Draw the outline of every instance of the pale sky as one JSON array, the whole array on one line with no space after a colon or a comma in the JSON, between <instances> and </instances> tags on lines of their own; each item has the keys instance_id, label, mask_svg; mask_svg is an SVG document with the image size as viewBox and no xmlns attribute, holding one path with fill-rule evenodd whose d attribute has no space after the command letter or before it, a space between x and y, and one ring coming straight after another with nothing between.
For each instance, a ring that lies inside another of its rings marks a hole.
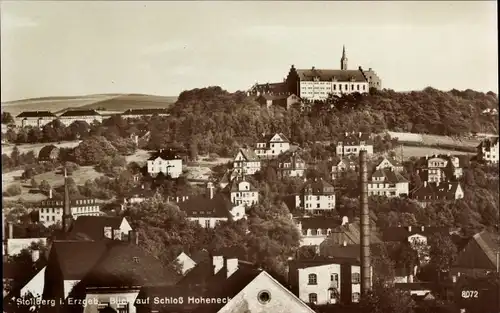
<instances>
[{"instance_id":1,"label":"pale sky","mask_svg":"<svg viewBox=\"0 0 500 313\"><path fill-rule=\"evenodd\" d=\"M301 2L295 1L257 2L203 2L65 1L56 2L0 1L1 41L1 101L46 96L69 96L106 93L139 93L170 96L177 96L182 90L217 85L230 91L245 90L256 82L279 82L286 76L292 63L298 68L340 68L342 45L346 46L349 69L372 67L382 79L383 87L398 91L419 90L429 86L444 90L455 88L498 92L497 1L395 2L391 1L343 2Z\"/></svg>"}]
</instances>

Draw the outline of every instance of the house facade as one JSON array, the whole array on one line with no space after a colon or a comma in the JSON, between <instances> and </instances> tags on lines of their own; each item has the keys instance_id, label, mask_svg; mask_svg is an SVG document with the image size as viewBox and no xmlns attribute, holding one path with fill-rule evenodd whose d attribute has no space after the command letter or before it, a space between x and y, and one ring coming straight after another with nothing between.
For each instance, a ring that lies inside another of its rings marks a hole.
<instances>
[{"instance_id":1,"label":"house facade","mask_svg":"<svg viewBox=\"0 0 500 313\"><path fill-rule=\"evenodd\" d=\"M254 152L259 158L275 158L281 154L287 152L290 148L290 143L288 139L281 133L277 133L273 135L266 135L264 134L256 145Z\"/></svg>"},{"instance_id":2,"label":"house facade","mask_svg":"<svg viewBox=\"0 0 500 313\"><path fill-rule=\"evenodd\" d=\"M171 150L162 149L157 152L151 155L147 162L147 171L150 175L155 176L161 173L172 178L178 178L182 174L183 168L183 161L181 157L177 154Z\"/></svg>"},{"instance_id":3,"label":"house facade","mask_svg":"<svg viewBox=\"0 0 500 313\"><path fill-rule=\"evenodd\" d=\"M58 117L52 113L48 111L25 111L16 116L15 121L16 126L21 127L42 127L56 119Z\"/></svg>"},{"instance_id":4,"label":"house facade","mask_svg":"<svg viewBox=\"0 0 500 313\"><path fill-rule=\"evenodd\" d=\"M246 149L240 148L233 162L233 169L236 175L253 175L261 169L261 162L258 156L250 149Z\"/></svg>"},{"instance_id":5,"label":"house facade","mask_svg":"<svg viewBox=\"0 0 500 313\"><path fill-rule=\"evenodd\" d=\"M464 192L462 187L460 183L456 182L451 182L429 183L424 181L422 186L416 188L410 192L410 197L420 205L420 206L425 207L429 204L435 202L446 202L453 201L464 198Z\"/></svg>"},{"instance_id":6,"label":"house facade","mask_svg":"<svg viewBox=\"0 0 500 313\"><path fill-rule=\"evenodd\" d=\"M372 175L368 183L368 192L370 196L381 196L392 197L409 196L409 183L403 176L398 173L393 171L389 168L383 168L375 171Z\"/></svg>"},{"instance_id":7,"label":"house facade","mask_svg":"<svg viewBox=\"0 0 500 313\"><path fill-rule=\"evenodd\" d=\"M46 226L48 226L62 222L63 216L63 208L64 204L63 200L48 199L40 202L35 209L39 211L39 222L43 223ZM82 198L78 199L71 199L70 204L71 212L74 219L80 216L98 216L102 214L100 210L100 205L96 201L96 199L90 198Z\"/></svg>"},{"instance_id":8,"label":"house facade","mask_svg":"<svg viewBox=\"0 0 500 313\"><path fill-rule=\"evenodd\" d=\"M325 257L315 257L315 258L303 260L299 259L290 262L289 280L292 286L294 293L304 302L318 305L333 304L341 302L346 303L357 303L360 299L361 268L359 262L355 259L346 259L339 261L338 259Z\"/></svg>"},{"instance_id":9,"label":"house facade","mask_svg":"<svg viewBox=\"0 0 500 313\"><path fill-rule=\"evenodd\" d=\"M373 155L373 142L369 134L360 132L356 133L345 133L343 137L336 143L336 155L340 157L351 155L358 155L361 150L367 151L367 155L369 156Z\"/></svg>"},{"instance_id":10,"label":"house facade","mask_svg":"<svg viewBox=\"0 0 500 313\"><path fill-rule=\"evenodd\" d=\"M496 137L488 138L484 140L478 145L477 150L477 156L479 160L482 160L489 163L498 163L499 161L499 138L497 135Z\"/></svg>"},{"instance_id":11,"label":"house facade","mask_svg":"<svg viewBox=\"0 0 500 313\"><path fill-rule=\"evenodd\" d=\"M60 115L58 118L65 126L69 126L76 121L84 121L90 125L95 122L102 123L103 118L102 115L95 110L91 109L87 110L69 110Z\"/></svg>"},{"instance_id":12,"label":"house facade","mask_svg":"<svg viewBox=\"0 0 500 313\"><path fill-rule=\"evenodd\" d=\"M247 181L243 178L237 178L234 178L224 190L230 197L231 201L233 205L238 206L242 205L247 207L258 203L259 201L259 191Z\"/></svg>"},{"instance_id":13,"label":"house facade","mask_svg":"<svg viewBox=\"0 0 500 313\"><path fill-rule=\"evenodd\" d=\"M153 108L149 109L129 109L125 111L125 112L121 114L121 117L125 119L135 119L143 117L150 117L154 115L161 116L167 116L169 115L167 109L163 108Z\"/></svg>"},{"instance_id":14,"label":"house facade","mask_svg":"<svg viewBox=\"0 0 500 313\"><path fill-rule=\"evenodd\" d=\"M322 179L315 178L306 182L302 188L300 194L296 195L295 202L296 208L298 208L307 215L320 215L335 210L335 194L334 187L326 181Z\"/></svg>"},{"instance_id":15,"label":"house facade","mask_svg":"<svg viewBox=\"0 0 500 313\"><path fill-rule=\"evenodd\" d=\"M300 246L318 246L325 241L327 237L331 235L333 229L339 225L338 219L330 217L301 217L295 219L296 226L301 236Z\"/></svg>"},{"instance_id":16,"label":"house facade","mask_svg":"<svg viewBox=\"0 0 500 313\"><path fill-rule=\"evenodd\" d=\"M389 169L395 172L400 172L404 169L402 164L398 161L392 158L388 157L383 157L378 163L375 167L375 170Z\"/></svg>"},{"instance_id":17,"label":"house facade","mask_svg":"<svg viewBox=\"0 0 500 313\"><path fill-rule=\"evenodd\" d=\"M340 159L339 161L334 163L331 168L331 176L332 180L338 179L342 174L349 170L352 171L357 171L358 167L357 163L351 160L347 159Z\"/></svg>"},{"instance_id":18,"label":"house facade","mask_svg":"<svg viewBox=\"0 0 500 313\"><path fill-rule=\"evenodd\" d=\"M279 174L283 177L303 177L305 173L306 167L306 162L295 152L290 154L286 154L281 157L278 162L278 166Z\"/></svg>"},{"instance_id":19,"label":"house facade","mask_svg":"<svg viewBox=\"0 0 500 313\"><path fill-rule=\"evenodd\" d=\"M480 277L497 271L497 256L500 252L500 241L497 234L486 231L483 231L472 236L463 249L459 251L455 262L451 270L454 275L464 274L470 276L476 276Z\"/></svg>"},{"instance_id":20,"label":"house facade","mask_svg":"<svg viewBox=\"0 0 500 313\"><path fill-rule=\"evenodd\" d=\"M458 179L462 177L465 160L463 157L449 155L438 155L436 154L432 156L426 156L420 159L417 165L417 172L423 181L439 183L437 182L445 182Z\"/></svg>"}]
</instances>

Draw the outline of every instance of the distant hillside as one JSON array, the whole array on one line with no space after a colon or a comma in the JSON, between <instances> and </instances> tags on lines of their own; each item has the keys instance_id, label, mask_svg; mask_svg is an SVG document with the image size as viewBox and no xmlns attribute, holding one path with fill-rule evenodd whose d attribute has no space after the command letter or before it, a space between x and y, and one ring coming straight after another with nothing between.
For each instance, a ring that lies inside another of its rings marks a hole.
<instances>
[{"instance_id":1,"label":"distant hillside","mask_svg":"<svg viewBox=\"0 0 500 313\"><path fill-rule=\"evenodd\" d=\"M124 111L133 108L148 108L167 107L176 101L177 97L147 95L135 94L98 94L94 95L67 97L49 97L26 99L1 103L2 110L10 113L15 116L24 111L48 110L58 114L70 109L82 108L95 109L104 109L107 111Z\"/></svg>"}]
</instances>

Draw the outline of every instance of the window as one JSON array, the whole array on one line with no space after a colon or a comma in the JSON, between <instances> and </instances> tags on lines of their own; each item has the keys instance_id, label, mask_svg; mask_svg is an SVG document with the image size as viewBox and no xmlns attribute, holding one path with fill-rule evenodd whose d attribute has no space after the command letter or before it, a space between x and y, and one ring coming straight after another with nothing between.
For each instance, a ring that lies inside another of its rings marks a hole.
<instances>
[{"instance_id":1,"label":"window","mask_svg":"<svg viewBox=\"0 0 500 313\"><path fill-rule=\"evenodd\" d=\"M343 85L339 84L339 90L342 90L342 86ZM335 86L335 85L334 84L334 86Z\"/></svg>"},{"instance_id":2,"label":"window","mask_svg":"<svg viewBox=\"0 0 500 313\"><path fill-rule=\"evenodd\" d=\"M336 90L336 84L333 84L333 90Z\"/></svg>"},{"instance_id":3,"label":"window","mask_svg":"<svg viewBox=\"0 0 500 313\"><path fill-rule=\"evenodd\" d=\"M309 303L317 303L317 295L316 293L313 293L309 294Z\"/></svg>"},{"instance_id":4,"label":"window","mask_svg":"<svg viewBox=\"0 0 500 313\"><path fill-rule=\"evenodd\" d=\"M366 87L365 89L366 85L363 85L363 90L366 90Z\"/></svg>"},{"instance_id":5,"label":"window","mask_svg":"<svg viewBox=\"0 0 500 313\"><path fill-rule=\"evenodd\" d=\"M355 303L359 302L360 297L360 293L356 292L352 294L352 302Z\"/></svg>"},{"instance_id":6,"label":"window","mask_svg":"<svg viewBox=\"0 0 500 313\"><path fill-rule=\"evenodd\" d=\"M317 275L315 274L309 274L308 277L308 284L311 285L317 285Z\"/></svg>"},{"instance_id":7,"label":"window","mask_svg":"<svg viewBox=\"0 0 500 313\"><path fill-rule=\"evenodd\" d=\"M360 90L359 85L358 83L357 88L358 92Z\"/></svg>"},{"instance_id":8,"label":"window","mask_svg":"<svg viewBox=\"0 0 500 313\"><path fill-rule=\"evenodd\" d=\"M355 284L359 284L360 282L360 273L352 273L352 283Z\"/></svg>"},{"instance_id":9,"label":"window","mask_svg":"<svg viewBox=\"0 0 500 313\"><path fill-rule=\"evenodd\" d=\"M331 285L332 288L338 288L338 274L336 273L330 275Z\"/></svg>"},{"instance_id":10,"label":"window","mask_svg":"<svg viewBox=\"0 0 500 313\"><path fill-rule=\"evenodd\" d=\"M205 228L210 228L210 220L205 220Z\"/></svg>"}]
</instances>

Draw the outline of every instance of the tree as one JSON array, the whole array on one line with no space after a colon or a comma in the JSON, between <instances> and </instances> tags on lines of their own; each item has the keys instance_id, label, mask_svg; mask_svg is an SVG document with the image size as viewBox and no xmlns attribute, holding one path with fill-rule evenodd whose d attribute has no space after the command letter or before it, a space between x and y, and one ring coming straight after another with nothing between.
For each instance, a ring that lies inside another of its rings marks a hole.
<instances>
[{"instance_id":1,"label":"tree","mask_svg":"<svg viewBox=\"0 0 500 313\"><path fill-rule=\"evenodd\" d=\"M30 184L32 188L37 188L38 186L38 184L36 180L34 179L36 178L32 178Z\"/></svg>"},{"instance_id":2,"label":"tree","mask_svg":"<svg viewBox=\"0 0 500 313\"><path fill-rule=\"evenodd\" d=\"M41 192L47 195L50 192L51 188L50 184L45 180L42 180L40 183L39 188Z\"/></svg>"},{"instance_id":3,"label":"tree","mask_svg":"<svg viewBox=\"0 0 500 313\"><path fill-rule=\"evenodd\" d=\"M3 195L9 197L20 195L22 193L22 189L20 184L13 184L9 185Z\"/></svg>"},{"instance_id":4,"label":"tree","mask_svg":"<svg viewBox=\"0 0 500 313\"><path fill-rule=\"evenodd\" d=\"M1 120L1 124L12 124L14 123L14 119L11 113L7 112L3 111L5 112L2 112Z\"/></svg>"},{"instance_id":5,"label":"tree","mask_svg":"<svg viewBox=\"0 0 500 313\"><path fill-rule=\"evenodd\" d=\"M16 144L13 149L10 157L15 167L19 166L21 162L20 157L20 152Z\"/></svg>"},{"instance_id":6,"label":"tree","mask_svg":"<svg viewBox=\"0 0 500 313\"><path fill-rule=\"evenodd\" d=\"M409 294L406 293L397 289L392 285L373 285L373 291L365 297L361 298L360 305L362 309L367 311L359 311L374 313L411 313L415 312L415 303Z\"/></svg>"},{"instance_id":7,"label":"tree","mask_svg":"<svg viewBox=\"0 0 500 313\"><path fill-rule=\"evenodd\" d=\"M101 160L107 157L113 157L118 153L116 148L104 137L100 136L94 136L96 137L91 137L84 140L75 148L74 152L76 163L80 165L95 165Z\"/></svg>"},{"instance_id":8,"label":"tree","mask_svg":"<svg viewBox=\"0 0 500 313\"><path fill-rule=\"evenodd\" d=\"M449 236L438 234L430 237L429 240L430 249L429 253L430 259L430 263L438 272L445 271L449 271L451 267L454 263L456 259L458 252L456 246L453 242Z\"/></svg>"}]
</instances>

